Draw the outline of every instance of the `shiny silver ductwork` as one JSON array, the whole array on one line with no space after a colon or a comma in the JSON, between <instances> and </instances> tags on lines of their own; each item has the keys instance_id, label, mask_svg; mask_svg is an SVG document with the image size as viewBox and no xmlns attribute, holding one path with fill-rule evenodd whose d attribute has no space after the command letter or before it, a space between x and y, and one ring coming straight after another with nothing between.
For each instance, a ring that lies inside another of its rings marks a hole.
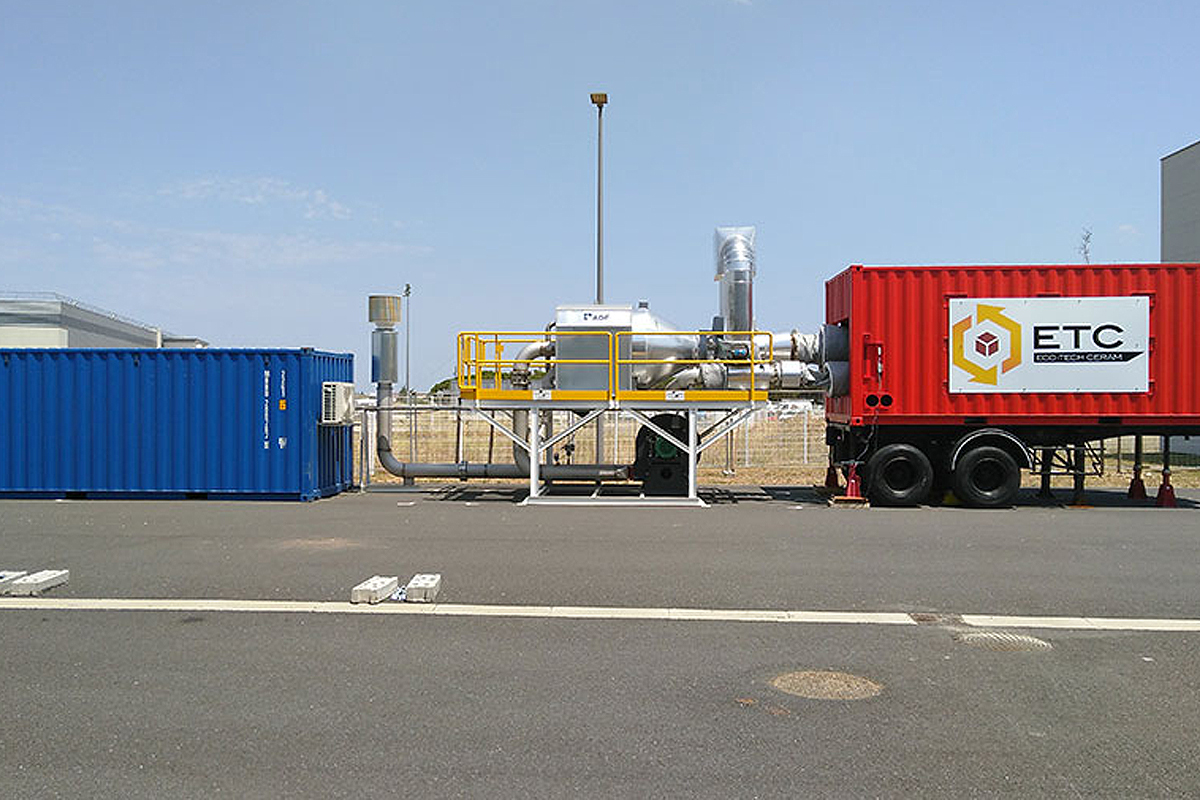
<instances>
[{"instance_id":1,"label":"shiny silver ductwork","mask_svg":"<svg viewBox=\"0 0 1200 800\"><path fill-rule=\"evenodd\" d=\"M756 270L754 245L756 230L753 226L743 227L717 227L714 237L716 272L715 279L720 281L720 314L723 320L723 329L727 331L742 332L754 330L753 295L753 283Z\"/></svg>"},{"instance_id":2,"label":"shiny silver ductwork","mask_svg":"<svg viewBox=\"0 0 1200 800\"><path fill-rule=\"evenodd\" d=\"M804 334L793 329L789 331L773 333L771 339L771 351L768 357L765 346L760 346L758 351L759 355L763 360L798 361L810 363L820 363L821 339L821 334Z\"/></svg>"},{"instance_id":3,"label":"shiny silver ductwork","mask_svg":"<svg viewBox=\"0 0 1200 800\"><path fill-rule=\"evenodd\" d=\"M368 319L376 326L372 333L371 381L376 384L376 400L379 441L383 442L383 434L386 430L388 438L387 448L390 456L390 439L392 417L393 384L399 379L398 368L398 336L394 329L401 316L401 297L388 295L370 295L368 299Z\"/></svg>"},{"instance_id":4,"label":"shiny silver ductwork","mask_svg":"<svg viewBox=\"0 0 1200 800\"><path fill-rule=\"evenodd\" d=\"M701 364L681 370L666 384L666 389L682 389L693 388L746 390L752 387L757 390L781 389L790 390L821 388L828 380L824 371L818 365L797 361L788 360L748 365Z\"/></svg>"},{"instance_id":5,"label":"shiny silver ductwork","mask_svg":"<svg viewBox=\"0 0 1200 800\"><path fill-rule=\"evenodd\" d=\"M666 321L650 312L648 303L643 302L632 312L631 358L668 362L636 364L631 366L630 377L636 388L651 388L660 384L679 370L680 366L669 362L678 360L698 360L702 358L700 336L675 333L676 328Z\"/></svg>"},{"instance_id":6,"label":"shiny silver ductwork","mask_svg":"<svg viewBox=\"0 0 1200 800\"><path fill-rule=\"evenodd\" d=\"M715 279L720 282L719 311L711 333L685 334L650 311L649 304L559 306L544 339L527 343L519 350L506 377L516 389L586 391L639 389L824 390L829 397L846 394L850 384L848 328L826 324L817 333L806 334L794 329L752 339L739 333L755 330L753 288L755 273L755 227L718 227L714 234ZM369 318L377 326L372 333L372 381L376 383L379 432L376 450L385 470L399 477L479 478L527 478L531 473L530 453L522 446L514 443L512 464L403 463L391 452L392 386L398 379L396 326L400 318L400 297L378 295L369 297ZM539 476L547 480L624 481L631 474L628 466L604 463L564 465L538 463ZM537 425L541 442L551 438L552 413L515 407L510 434L527 443L531 437L530 424ZM615 373L607 363L613 346L619 361Z\"/></svg>"}]
</instances>

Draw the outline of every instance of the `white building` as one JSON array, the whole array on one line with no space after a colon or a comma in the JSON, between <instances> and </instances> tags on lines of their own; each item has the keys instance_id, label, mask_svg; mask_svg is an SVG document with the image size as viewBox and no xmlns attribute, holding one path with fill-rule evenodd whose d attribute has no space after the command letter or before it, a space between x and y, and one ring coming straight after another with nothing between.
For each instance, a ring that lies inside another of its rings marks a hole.
<instances>
[{"instance_id":1,"label":"white building","mask_svg":"<svg viewBox=\"0 0 1200 800\"><path fill-rule=\"evenodd\" d=\"M105 348L120 347L143 348L172 347L203 347L208 343L195 337L176 336L156 328L80 302L64 296L48 293L25 293L21 294L0 294L0 347L64 347Z\"/></svg>"}]
</instances>

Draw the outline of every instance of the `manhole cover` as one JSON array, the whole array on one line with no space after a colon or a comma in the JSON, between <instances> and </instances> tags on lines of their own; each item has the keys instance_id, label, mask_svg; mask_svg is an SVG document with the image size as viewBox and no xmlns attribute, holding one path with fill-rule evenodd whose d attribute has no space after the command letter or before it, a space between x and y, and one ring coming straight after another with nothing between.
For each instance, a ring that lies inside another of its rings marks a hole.
<instances>
[{"instance_id":1,"label":"manhole cover","mask_svg":"<svg viewBox=\"0 0 1200 800\"><path fill-rule=\"evenodd\" d=\"M880 694L883 689L882 685L868 679L850 674L832 671L797 671L778 675L769 682L771 686L783 692L810 699L827 700L853 700L869 698Z\"/></svg>"},{"instance_id":2,"label":"manhole cover","mask_svg":"<svg viewBox=\"0 0 1200 800\"><path fill-rule=\"evenodd\" d=\"M997 631L977 631L960 633L954 636L955 641L993 651L1030 651L1051 649L1052 645L1048 642L1029 635Z\"/></svg>"}]
</instances>

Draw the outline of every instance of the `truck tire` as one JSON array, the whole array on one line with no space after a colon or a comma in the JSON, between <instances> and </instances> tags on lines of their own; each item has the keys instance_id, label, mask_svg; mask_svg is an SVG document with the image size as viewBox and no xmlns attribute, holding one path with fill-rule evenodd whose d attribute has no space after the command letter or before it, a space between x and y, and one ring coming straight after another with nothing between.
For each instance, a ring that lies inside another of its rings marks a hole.
<instances>
[{"instance_id":1,"label":"truck tire","mask_svg":"<svg viewBox=\"0 0 1200 800\"><path fill-rule=\"evenodd\" d=\"M919 504L928 498L933 481L933 469L928 458L915 446L896 442L880 448L867 462L867 483L869 500L881 506L902 506Z\"/></svg>"},{"instance_id":2,"label":"truck tire","mask_svg":"<svg viewBox=\"0 0 1200 800\"><path fill-rule=\"evenodd\" d=\"M1010 506L1015 498L1020 487L1021 474L1019 466L1010 454L999 448L991 446L980 446L966 452L959 459L954 469L953 484L955 495L965 504L972 507L991 508Z\"/></svg>"}]
</instances>

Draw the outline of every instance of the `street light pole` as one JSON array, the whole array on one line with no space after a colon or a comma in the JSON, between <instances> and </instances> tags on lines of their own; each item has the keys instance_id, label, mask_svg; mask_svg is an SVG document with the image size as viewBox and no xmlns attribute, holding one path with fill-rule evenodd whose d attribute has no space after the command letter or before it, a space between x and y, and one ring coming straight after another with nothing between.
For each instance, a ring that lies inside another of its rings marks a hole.
<instances>
[{"instance_id":1,"label":"street light pole","mask_svg":"<svg viewBox=\"0 0 1200 800\"><path fill-rule=\"evenodd\" d=\"M409 463L416 462L415 442L415 424L410 375L411 329L411 284L406 283L402 295L405 300L405 379L406 403L408 407L409 425ZM410 477L405 476L405 485L412 485L416 482Z\"/></svg>"},{"instance_id":2,"label":"street light pole","mask_svg":"<svg viewBox=\"0 0 1200 800\"><path fill-rule=\"evenodd\" d=\"M603 109L607 101L607 93L592 93L590 97L598 112L597 165L597 230L596 253L596 305L604 304L603 274ZM604 463L605 426L603 413L597 417L596 432L595 463Z\"/></svg>"},{"instance_id":3,"label":"street light pole","mask_svg":"<svg viewBox=\"0 0 1200 800\"><path fill-rule=\"evenodd\" d=\"M598 114L597 185L597 239L596 272L596 304L604 304L603 277L603 119L603 109L607 101L607 95L603 93L592 93L591 98L592 103L596 105Z\"/></svg>"}]
</instances>

